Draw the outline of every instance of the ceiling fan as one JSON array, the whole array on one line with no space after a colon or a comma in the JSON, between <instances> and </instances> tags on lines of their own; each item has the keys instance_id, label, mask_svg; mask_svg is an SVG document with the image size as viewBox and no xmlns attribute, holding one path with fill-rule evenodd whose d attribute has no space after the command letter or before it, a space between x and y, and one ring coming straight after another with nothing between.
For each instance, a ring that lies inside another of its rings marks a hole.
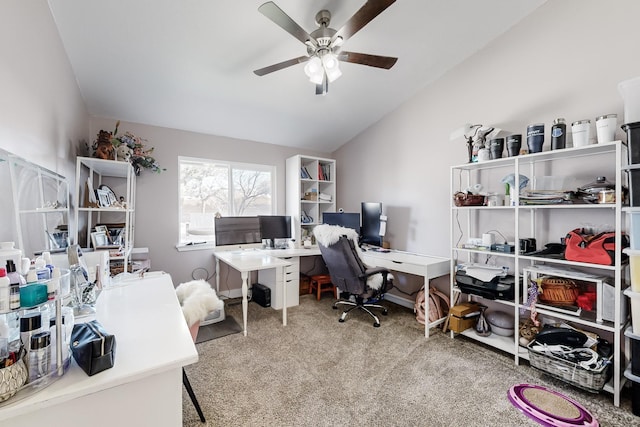
<instances>
[{"instance_id":1,"label":"ceiling fan","mask_svg":"<svg viewBox=\"0 0 640 427\"><path fill-rule=\"evenodd\" d=\"M316 84L316 95L325 95L328 90L328 83L333 81L342 75L339 66L339 61L348 62L386 69L390 69L396 62L398 58L345 51L341 50L342 44L397 0L369 0L338 30L329 27L332 14L327 10L322 10L317 13L315 19L319 28L309 34L294 21L273 2L269 1L261 5L257 10L307 46L307 55L295 58L255 70L255 75L262 76L299 63L306 63L305 71L311 82Z\"/></svg>"}]
</instances>

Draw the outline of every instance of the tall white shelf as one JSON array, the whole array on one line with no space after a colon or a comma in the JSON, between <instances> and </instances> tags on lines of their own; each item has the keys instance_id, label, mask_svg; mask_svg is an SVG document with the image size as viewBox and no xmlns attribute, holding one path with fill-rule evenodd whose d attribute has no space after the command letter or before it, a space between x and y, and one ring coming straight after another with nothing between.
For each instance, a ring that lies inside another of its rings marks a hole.
<instances>
[{"instance_id":1,"label":"tall white shelf","mask_svg":"<svg viewBox=\"0 0 640 427\"><path fill-rule=\"evenodd\" d=\"M122 260L124 264L124 271L127 271L134 242L135 201L136 177L132 166L129 162L108 160L84 157L78 157L76 167L76 206L74 210L76 229L75 242L86 248L91 248L91 233L95 225L105 222L117 222L124 223L124 229L125 237L121 256L112 256L109 260L114 261ZM93 191L102 185L108 185L119 196L124 196L125 207L89 207L86 203L88 197L87 190Z\"/></svg>"},{"instance_id":2,"label":"tall white shelf","mask_svg":"<svg viewBox=\"0 0 640 427\"><path fill-rule=\"evenodd\" d=\"M298 155L286 159L286 214L292 217L292 236L295 240L297 245L301 246L304 239L308 236L312 236L312 228L322 223L322 213L327 212L336 212L336 161L332 159ZM321 194L329 196L330 200L324 200L319 197L314 198L307 195L315 192L318 196ZM311 220L307 222L303 222L304 215Z\"/></svg>"},{"instance_id":3,"label":"tall white shelf","mask_svg":"<svg viewBox=\"0 0 640 427\"><path fill-rule=\"evenodd\" d=\"M594 331L610 341L614 349L612 378L603 389L613 394L616 407L620 405L620 393L625 381L623 374L626 361L622 344L624 328L628 321L620 312L626 302L621 292L627 287L628 267L622 261L621 246L624 221L621 197L611 204L549 204L521 205L517 194L513 203L506 206L482 206L458 207L451 201L450 227L451 231L451 300L460 292L455 281L456 265L464 262L493 263L497 266L508 266L516 281L514 301L488 300L476 295L460 294L465 298L480 301L491 309L513 314L515 336L505 337L492 334L488 337L479 337L472 328L461 334L513 355L517 365L521 358L529 359L527 348L519 344L519 322L529 317L530 312L526 303L527 293L526 277L533 271L569 270L592 277L605 278L614 288L614 321L602 321L600 311L595 320L538 308L538 312L543 320L569 322L578 327ZM621 195L624 176L621 171L624 145L619 141L499 159L477 163L470 163L451 167L451 195L479 182L486 191L504 194L505 190L500 178L510 173L527 176L531 180L537 177L567 175L567 171L583 163L588 164L582 168L580 180L604 176L615 182L617 196ZM615 228L616 249L614 265L601 265L519 254L519 239L536 237L538 249L544 248L544 244L559 241L567 232L589 222L596 224L608 224ZM514 253L502 253L480 249L467 249L460 247L470 237L479 237L485 232L500 230L496 239L516 242ZM599 299L596 311L601 309L603 301ZM598 279L588 279L598 284ZM571 272L564 277L571 278Z\"/></svg>"}]
</instances>

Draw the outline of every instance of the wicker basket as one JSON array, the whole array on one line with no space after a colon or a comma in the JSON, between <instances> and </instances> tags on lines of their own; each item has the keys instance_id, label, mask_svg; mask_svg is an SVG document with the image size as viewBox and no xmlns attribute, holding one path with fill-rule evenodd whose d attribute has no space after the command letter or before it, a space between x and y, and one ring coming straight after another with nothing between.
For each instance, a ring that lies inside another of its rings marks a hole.
<instances>
[{"instance_id":1,"label":"wicker basket","mask_svg":"<svg viewBox=\"0 0 640 427\"><path fill-rule=\"evenodd\" d=\"M481 206L485 204L485 195L477 195L469 194L461 192L454 193L453 199L455 206L459 207L464 206Z\"/></svg>"},{"instance_id":2,"label":"wicker basket","mask_svg":"<svg viewBox=\"0 0 640 427\"><path fill-rule=\"evenodd\" d=\"M530 365L535 368L540 370L553 377L592 393L597 393L601 391L611 375L610 363L606 364L598 370L593 370L584 368L578 364L563 359L555 356L539 352L531 348L537 342L534 340L527 346L529 357Z\"/></svg>"},{"instance_id":3,"label":"wicker basket","mask_svg":"<svg viewBox=\"0 0 640 427\"><path fill-rule=\"evenodd\" d=\"M579 290L575 282L572 280L564 278L550 277L543 278L541 283L542 291L539 295L540 302L556 305L574 305L579 294Z\"/></svg>"}]
</instances>

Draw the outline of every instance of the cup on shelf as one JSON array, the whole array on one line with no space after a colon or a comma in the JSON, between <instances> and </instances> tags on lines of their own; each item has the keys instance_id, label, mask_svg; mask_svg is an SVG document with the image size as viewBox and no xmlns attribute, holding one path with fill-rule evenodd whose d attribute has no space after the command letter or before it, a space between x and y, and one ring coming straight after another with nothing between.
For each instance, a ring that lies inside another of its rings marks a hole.
<instances>
[{"instance_id":1,"label":"cup on shelf","mask_svg":"<svg viewBox=\"0 0 640 427\"><path fill-rule=\"evenodd\" d=\"M596 119L596 123L597 139L598 143L602 143L611 142L615 140L615 134L617 126L617 114L608 114L599 117Z\"/></svg>"},{"instance_id":2,"label":"cup on shelf","mask_svg":"<svg viewBox=\"0 0 640 427\"><path fill-rule=\"evenodd\" d=\"M518 156L520 152L522 143L522 134L515 134L507 137L506 142L508 155L511 157Z\"/></svg>"},{"instance_id":3,"label":"cup on shelf","mask_svg":"<svg viewBox=\"0 0 640 427\"><path fill-rule=\"evenodd\" d=\"M529 153L535 153L543 151L544 136L544 123L538 123L527 126L527 144Z\"/></svg>"},{"instance_id":4,"label":"cup on shelf","mask_svg":"<svg viewBox=\"0 0 640 427\"><path fill-rule=\"evenodd\" d=\"M589 144L590 134L590 120L586 119L584 120L580 120L572 123L571 130L572 128L573 147L580 147L585 146Z\"/></svg>"}]
</instances>

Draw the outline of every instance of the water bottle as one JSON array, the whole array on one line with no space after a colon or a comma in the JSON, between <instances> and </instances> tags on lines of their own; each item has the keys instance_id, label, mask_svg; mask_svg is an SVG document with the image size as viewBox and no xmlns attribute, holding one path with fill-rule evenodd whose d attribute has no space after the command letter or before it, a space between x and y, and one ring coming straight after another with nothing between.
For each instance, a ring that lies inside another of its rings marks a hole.
<instances>
[{"instance_id":1,"label":"water bottle","mask_svg":"<svg viewBox=\"0 0 640 427\"><path fill-rule=\"evenodd\" d=\"M553 125L551 129L551 150L564 149L566 144L566 126L564 118L558 118L554 120Z\"/></svg>"}]
</instances>

